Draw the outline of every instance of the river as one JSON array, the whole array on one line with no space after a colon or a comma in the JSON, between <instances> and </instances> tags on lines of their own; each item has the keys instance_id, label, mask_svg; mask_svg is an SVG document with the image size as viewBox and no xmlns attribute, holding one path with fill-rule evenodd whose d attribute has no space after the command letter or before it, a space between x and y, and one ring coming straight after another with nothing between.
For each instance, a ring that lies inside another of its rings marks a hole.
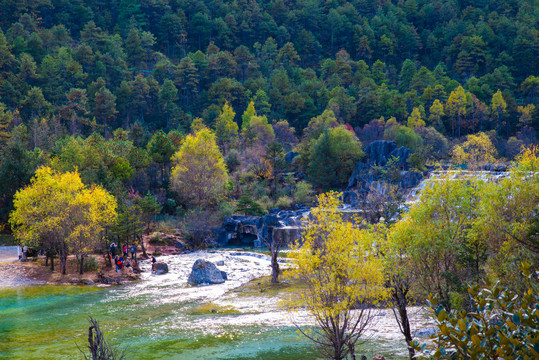
<instances>
[{"instance_id":1,"label":"river","mask_svg":"<svg viewBox=\"0 0 539 360\"><path fill-rule=\"evenodd\" d=\"M300 336L289 315L279 309L274 295L246 296L230 291L253 279L270 274L268 257L244 252L216 251L161 257L169 266L169 273L164 275L151 275L149 261L142 262L143 273L140 281L120 286L107 287L87 286L63 286L43 285L0 288L0 359L84 359L78 348L85 350L89 315L99 321L107 339L113 344L125 349L129 359L173 359L182 360L203 359L318 360L316 350L309 341ZM378 317L379 323L369 335L370 339L360 349L359 353L367 355L369 359L376 355L384 355L388 360L406 359L406 349L389 310ZM193 263L200 257L214 262L222 260L225 265L218 267L228 273L229 280L223 284L199 287L187 286L187 278ZM197 309L200 305L209 303L235 310L228 314L205 312L201 314ZM304 313L293 318L300 325L309 325L309 319Z\"/></svg>"}]
</instances>

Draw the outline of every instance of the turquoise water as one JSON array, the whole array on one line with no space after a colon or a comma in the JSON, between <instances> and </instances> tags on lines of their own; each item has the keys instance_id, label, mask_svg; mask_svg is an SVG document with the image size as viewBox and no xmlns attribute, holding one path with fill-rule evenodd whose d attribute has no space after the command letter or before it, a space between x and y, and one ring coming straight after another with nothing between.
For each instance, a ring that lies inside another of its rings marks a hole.
<instances>
[{"instance_id":1,"label":"turquoise water","mask_svg":"<svg viewBox=\"0 0 539 360\"><path fill-rule=\"evenodd\" d=\"M154 306L146 303L144 297L129 299L123 296L127 289L106 289L81 287L37 286L0 291L0 359L66 359L83 358L76 345L83 349L86 345L88 323L87 319L90 315L99 320L102 328L111 342L125 348L132 359L313 359L317 358L309 343L299 339L294 327L268 329L251 325L247 326L222 325L217 329L190 329L188 324L210 319L218 323L227 318L226 324L241 315L188 315L182 312L191 308L191 304L166 304Z\"/></svg>"},{"instance_id":2,"label":"turquoise water","mask_svg":"<svg viewBox=\"0 0 539 360\"><path fill-rule=\"evenodd\" d=\"M182 360L203 359L318 360L317 351L309 341L299 336L297 329L276 310L264 310L264 303L245 306L246 299L230 299L228 303L237 304L240 314L216 314L194 315L192 309L202 303L220 301L227 289L216 286L193 288L186 286L181 278L188 269L180 263L169 260L170 274L163 276L152 276L147 271L140 282L116 287L40 286L0 289L0 359L84 359L78 347L86 351L88 322L89 315L98 320L109 342L126 350L129 359L173 359ZM383 342L379 341L361 349L369 358L382 353L388 359L402 359L402 346L396 341ZM256 265L248 264L250 271L256 272ZM237 268L237 272L242 274L242 268Z\"/></svg>"}]
</instances>

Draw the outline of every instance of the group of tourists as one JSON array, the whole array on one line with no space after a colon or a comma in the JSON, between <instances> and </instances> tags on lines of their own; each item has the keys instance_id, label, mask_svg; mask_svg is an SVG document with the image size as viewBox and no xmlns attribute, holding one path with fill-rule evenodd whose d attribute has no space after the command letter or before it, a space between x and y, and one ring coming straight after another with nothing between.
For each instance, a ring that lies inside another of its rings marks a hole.
<instances>
[{"instance_id":1,"label":"group of tourists","mask_svg":"<svg viewBox=\"0 0 539 360\"><path fill-rule=\"evenodd\" d=\"M120 253L117 245L113 241L110 246L110 254L114 261L117 274L121 275L123 268L130 269L134 273L140 271L138 264L136 260L136 252L137 248L136 244L129 247L126 243L122 248L122 252ZM129 260L128 251L131 255L131 261Z\"/></svg>"}]
</instances>

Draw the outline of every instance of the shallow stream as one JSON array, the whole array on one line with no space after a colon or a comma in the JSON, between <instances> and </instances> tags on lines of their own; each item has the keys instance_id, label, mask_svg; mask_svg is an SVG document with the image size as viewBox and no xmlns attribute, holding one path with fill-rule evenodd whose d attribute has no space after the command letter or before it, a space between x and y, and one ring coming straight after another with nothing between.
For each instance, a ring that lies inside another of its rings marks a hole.
<instances>
[{"instance_id":1,"label":"shallow stream","mask_svg":"<svg viewBox=\"0 0 539 360\"><path fill-rule=\"evenodd\" d=\"M287 313L278 310L276 298L267 295L245 297L229 291L245 283L270 273L268 257L257 254L222 251L194 253L160 258L169 265L170 273L163 275L151 275L149 262L143 262L142 267L145 271L140 282L114 287L72 286L54 286L50 285L0 288L0 359L84 359L79 349L85 350L89 315L98 320L107 339L113 344L125 349L129 359L156 359L199 360L210 359L317 360L316 350L309 341L301 338ZM387 311L371 335L371 339L358 351L370 359L375 355L383 355L388 359L406 359L406 350L391 313ZM199 287L186 285L191 266L198 257L213 261L224 260L224 266L218 267L228 273L229 280L223 284ZM207 303L232 307L238 313L230 314L208 313L201 314L193 310L200 305ZM301 315L295 319L299 324L308 325L308 318Z\"/></svg>"}]
</instances>

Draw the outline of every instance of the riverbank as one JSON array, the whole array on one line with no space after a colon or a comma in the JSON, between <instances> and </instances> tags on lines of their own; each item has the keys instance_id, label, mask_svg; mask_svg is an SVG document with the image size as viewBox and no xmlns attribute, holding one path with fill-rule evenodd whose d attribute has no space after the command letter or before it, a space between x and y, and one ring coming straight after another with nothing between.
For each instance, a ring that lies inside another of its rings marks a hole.
<instances>
[{"instance_id":1,"label":"riverbank","mask_svg":"<svg viewBox=\"0 0 539 360\"><path fill-rule=\"evenodd\" d=\"M0 288L5 287L12 287L49 284L56 285L66 285L70 284L77 285L85 284L90 285L102 282L105 278L108 283L121 283L133 281L139 279L138 274L133 274L132 270L124 268L121 275L116 274L114 265L109 267L103 255L91 254L84 260L93 259L95 262L95 268L87 271L80 275L77 261L75 256L68 256L65 275L61 273L61 266L57 258L55 261L55 271L50 271L50 263L45 265L45 256L39 256L36 258L31 258L23 262L18 260L17 250L17 246L2 246L0 249Z\"/></svg>"},{"instance_id":2,"label":"riverbank","mask_svg":"<svg viewBox=\"0 0 539 360\"><path fill-rule=\"evenodd\" d=\"M80 275L78 262L74 254L68 257L66 265L66 275L61 274L61 263L55 258L54 271L50 271L50 263L45 265L46 260L43 255L36 258L30 258L23 262L19 261L17 251L17 246L0 246L0 288L46 284L55 285L90 285L102 283L107 284L119 284L140 280L140 274L134 274L131 268L123 268L121 275L117 275L113 261L111 266L102 254L90 254L85 259L85 263L95 263L92 267ZM159 254L158 259L162 256L177 254L182 252L177 247L165 245L158 246L150 244L150 236L144 236L143 239L148 255ZM144 258L139 246L137 253L137 261L151 261L147 258Z\"/></svg>"}]
</instances>

